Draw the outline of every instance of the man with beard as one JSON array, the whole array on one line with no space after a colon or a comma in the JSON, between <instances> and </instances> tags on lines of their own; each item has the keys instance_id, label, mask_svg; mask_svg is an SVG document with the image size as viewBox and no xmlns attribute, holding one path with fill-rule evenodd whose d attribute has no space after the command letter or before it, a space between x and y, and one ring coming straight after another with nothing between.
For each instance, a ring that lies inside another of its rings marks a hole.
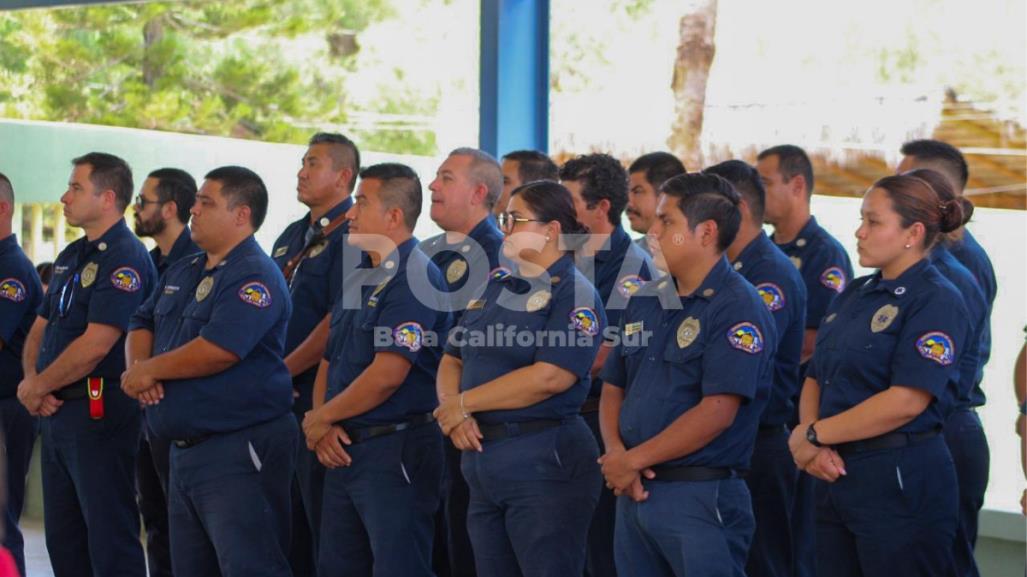
<instances>
[{"instance_id":1,"label":"man with beard","mask_svg":"<svg viewBox=\"0 0 1027 577\"><path fill-rule=\"evenodd\" d=\"M666 180L686 172L684 165L678 158L667 152L652 152L639 157L628 167L629 181L628 199L625 213L629 219L631 230L644 235L634 242L648 254L652 255L646 236L655 218L659 193L659 189Z\"/></svg>"},{"instance_id":2,"label":"man with beard","mask_svg":"<svg viewBox=\"0 0 1027 577\"><path fill-rule=\"evenodd\" d=\"M176 168L161 168L150 173L144 182L133 206L135 219L134 230L137 236L153 238L157 246L149 252L160 278L173 263L186 256L201 252L193 242L187 222L196 196L197 186L193 177L184 171ZM168 476L170 440L157 438L144 424L136 466L138 499L146 534L147 563L151 577L172 576L166 500Z\"/></svg>"}]
</instances>

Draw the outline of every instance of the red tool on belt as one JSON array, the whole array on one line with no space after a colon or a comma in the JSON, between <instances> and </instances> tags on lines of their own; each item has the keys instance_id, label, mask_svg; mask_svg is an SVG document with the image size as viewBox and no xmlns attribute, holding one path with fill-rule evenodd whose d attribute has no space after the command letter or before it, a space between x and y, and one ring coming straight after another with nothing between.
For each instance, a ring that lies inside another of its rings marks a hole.
<instances>
[{"instance_id":1,"label":"red tool on belt","mask_svg":"<svg viewBox=\"0 0 1027 577\"><path fill-rule=\"evenodd\" d=\"M89 377L87 380L89 404L89 412L91 419L98 420L104 418L103 387L104 383L103 378L97 377Z\"/></svg>"}]
</instances>

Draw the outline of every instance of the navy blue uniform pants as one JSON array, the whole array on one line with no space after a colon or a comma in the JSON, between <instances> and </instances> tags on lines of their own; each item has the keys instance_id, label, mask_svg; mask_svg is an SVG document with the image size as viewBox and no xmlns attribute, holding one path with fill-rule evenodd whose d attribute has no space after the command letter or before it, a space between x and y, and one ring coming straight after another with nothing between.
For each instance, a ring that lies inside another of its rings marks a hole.
<instances>
[{"instance_id":1,"label":"navy blue uniform pants","mask_svg":"<svg viewBox=\"0 0 1027 577\"><path fill-rule=\"evenodd\" d=\"M284 414L279 418L231 433L215 435L188 448L173 446L171 450L171 476L169 486L169 514L173 568L176 575L195 577L291 577L287 556L290 539L290 490L294 469L298 429L292 414Z\"/></svg>"},{"instance_id":2,"label":"navy blue uniform pants","mask_svg":"<svg viewBox=\"0 0 1027 577\"><path fill-rule=\"evenodd\" d=\"M597 447L593 435L580 417L575 415L560 426L539 432L486 442L482 452L464 452L461 468L470 490L467 525L473 547L477 572L482 577L564 577L581 575L584 569L588 531L602 484Z\"/></svg>"},{"instance_id":3,"label":"navy blue uniform pants","mask_svg":"<svg viewBox=\"0 0 1027 577\"><path fill-rule=\"evenodd\" d=\"M46 545L55 577L145 577L146 571L143 550L140 540L139 512L135 497L135 465L138 452L142 414L137 402L121 393L117 383L107 382L104 389L105 417L97 420L90 419L87 399L65 401L55 415L41 419L42 443L42 472Z\"/></svg>"},{"instance_id":4,"label":"navy blue uniform pants","mask_svg":"<svg viewBox=\"0 0 1027 577\"><path fill-rule=\"evenodd\" d=\"M646 501L636 502L625 496L618 497L615 542L617 568L621 577L743 577L747 554L754 530L754 522L749 492L744 481L738 477L715 481L689 482L644 481L649 497Z\"/></svg>"},{"instance_id":5,"label":"navy blue uniform pants","mask_svg":"<svg viewBox=\"0 0 1027 577\"><path fill-rule=\"evenodd\" d=\"M873 577L883 575L900 575L904 577L935 577L948 574L953 566L952 548L956 533L958 492L955 469L945 441L940 435L915 444L895 449L885 449L843 455L847 475L832 483L817 480L817 574L821 577Z\"/></svg>"},{"instance_id":6,"label":"navy blue uniform pants","mask_svg":"<svg viewBox=\"0 0 1027 577\"><path fill-rule=\"evenodd\" d=\"M169 472L170 442L156 437L143 424L144 433L141 437L136 466L136 482L138 494L138 503L146 534L146 558L150 577L172 577L169 534L167 496Z\"/></svg>"},{"instance_id":7,"label":"navy blue uniform pants","mask_svg":"<svg viewBox=\"0 0 1027 577\"><path fill-rule=\"evenodd\" d=\"M328 470L325 478L321 536L318 569L320 575L335 577L432 577L431 558L435 514L439 507L444 460L441 433L435 425L428 424L373 438L345 447L353 461L350 466Z\"/></svg>"},{"instance_id":8,"label":"navy blue uniform pants","mask_svg":"<svg viewBox=\"0 0 1027 577\"><path fill-rule=\"evenodd\" d=\"M469 499L469 489L460 469L462 454L448 439L443 439L446 467L443 478L441 507L436 516L435 539L433 550L433 569L439 577L476 577L473 553L466 523Z\"/></svg>"},{"instance_id":9,"label":"navy blue uniform pants","mask_svg":"<svg viewBox=\"0 0 1027 577\"><path fill-rule=\"evenodd\" d=\"M944 430L945 440L953 459L958 480L959 492L959 520L954 551L956 575L960 577L978 577L979 573L974 557L974 552L977 536L978 516L983 504L989 478L990 454L988 442L979 417L972 409L956 410L947 420Z\"/></svg>"},{"instance_id":10,"label":"navy blue uniform pants","mask_svg":"<svg viewBox=\"0 0 1027 577\"><path fill-rule=\"evenodd\" d=\"M296 468L291 490L292 508L292 525L289 561L294 577L316 577L316 565L317 561L325 469L318 460L315 453L307 448L305 436L299 434L296 447ZM311 385L297 387L301 394L294 400L293 414L298 426L302 427L302 422L306 412L312 409L311 392Z\"/></svg>"},{"instance_id":11,"label":"navy blue uniform pants","mask_svg":"<svg viewBox=\"0 0 1027 577\"><path fill-rule=\"evenodd\" d=\"M792 573L792 558L791 515L798 473L793 461L788 445L788 434L782 425L775 428L761 429L757 437L749 471L745 479L751 495L756 527L746 566L747 577L790 577Z\"/></svg>"},{"instance_id":12,"label":"navy blue uniform pants","mask_svg":"<svg viewBox=\"0 0 1027 577\"><path fill-rule=\"evenodd\" d=\"M616 499L612 491L606 487L604 482L601 488L598 502L589 528L585 575L592 577L617 577L613 548L615 521ZM597 442L600 454L605 454L605 447L603 443L599 426L599 411L591 411L582 415Z\"/></svg>"},{"instance_id":13,"label":"navy blue uniform pants","mask_svg":"<svg viewBox=\"0 0 1027 577\"><path fill-rule=\"evenodd\" d=\"M4 531L3 546L10 551L21 575L25 575L24 548L23 536L19 528L19 522L24 502L26 479L36 437L38 433L38 420L29 414L16 397L0 399L0 455L6 456L6 476L4 484L6 491L6 504L4 516Z\"/></svg>"}]
</instances>

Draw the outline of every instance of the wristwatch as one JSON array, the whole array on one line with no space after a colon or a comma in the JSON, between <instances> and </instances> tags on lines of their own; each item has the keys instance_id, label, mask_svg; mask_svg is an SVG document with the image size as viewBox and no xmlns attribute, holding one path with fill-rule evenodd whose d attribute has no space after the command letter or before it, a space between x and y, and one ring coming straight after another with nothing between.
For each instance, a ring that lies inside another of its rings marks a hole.
<instances>
[{"instance_id":1,"label":"wristwatch","mask_svg":"<svg viewBox=\"0 0 1027 577\"><path fill-rule=\"evenodd\" d=\"M819 448L824 446L818 440L816 431L814 427L815 423L811 423L806 431L806 438L808 442L814 446Z\"/></svg>"}]
</instances>

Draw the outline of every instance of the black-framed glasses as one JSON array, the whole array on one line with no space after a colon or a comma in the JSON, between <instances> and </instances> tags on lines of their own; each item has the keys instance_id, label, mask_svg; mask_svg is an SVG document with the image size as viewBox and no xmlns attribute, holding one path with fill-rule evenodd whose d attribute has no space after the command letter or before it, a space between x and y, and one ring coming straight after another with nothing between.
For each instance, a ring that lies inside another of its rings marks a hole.
<instances>
[{"instance_id":1,"label":"black-framed glasses","mask_svg":"<svg viewBox=\"0 0 1027 577\"><path fill-rule=\"evenodd\" d=\"M518 217L511 213L506 212L498 214L497 218L498 224L501 230L507 231L512 229L516 223L535 222L546 222L541 220Z\"/></svg>"},{"instance_id":2,"label":"black-framed glasses","mask_svg":"<svg viewBox=\"0 0 1027 577\"><path fill-rule=\"evenodd\" d=\"M137 194L135 198L134 205L139 207L141 209L145 209L146 205L151 204L163 205L166 201L161 201L159 200L153 201L145 199L141 194Z\"/></svg>"}]
</instances>

